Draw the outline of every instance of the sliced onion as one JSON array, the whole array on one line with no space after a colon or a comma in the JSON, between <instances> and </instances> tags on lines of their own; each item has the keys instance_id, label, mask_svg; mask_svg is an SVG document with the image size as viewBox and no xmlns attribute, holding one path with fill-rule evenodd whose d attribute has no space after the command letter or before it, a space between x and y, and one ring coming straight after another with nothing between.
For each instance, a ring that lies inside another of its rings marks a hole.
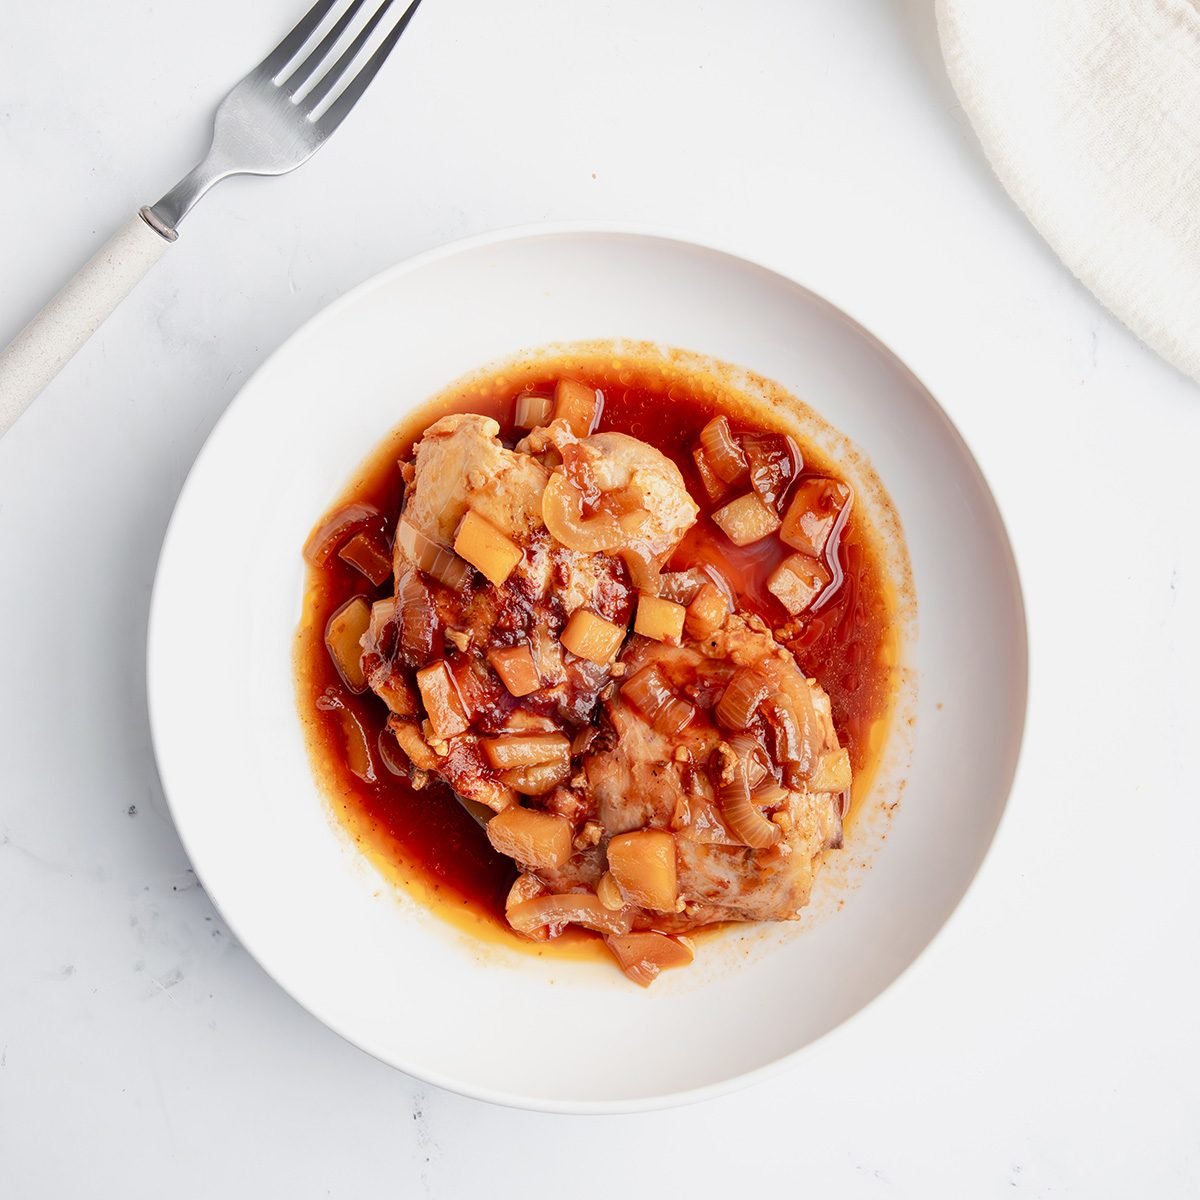
<instances>
[{"instance_id":1,"label":"sliced onion","mask_svg":"<svg viewBox=\"0 0 1200 1200\"><path fill-rule=\"evenodd\" d=\"M631 545L621 549L619 554L628 569L633 587L637 590L652 596L658 596L660 592L661 573L657 559L642 547Z\"/></svg>"},{"instance_id":2,"label":"sliced onion","mask_svg":"<svg viewBox=\"0 0 1200 1200\"><path fill-rule=\"evenodd\" d=\"M383 524L383 515L375 506L359 502L354 502L340 507L329 514L313 529L305 543L302 556L311 564L318 566L324 565L337 549L354 533L372 524Z\"/></svg>"},{"instance_id":3,"label":"sliced onion","mask_svg":"<svg viewBox=\"0 0 1200 1200\"><path fill-rule=\"evenodd\" d=\"M621 686L620 693L658 732L672 736L682 731L691 721L695 714L695 706L678 696L664 678L657 664L652 663L637 672Z\"/></svg>"},{"instance_id":4,"label":"sliced onion","mask_svg":"<svg viewBox=\"0 0 1200 1200\"><path fill-rule=\"evenodd\" d=\"M385 768L391 775L399 777L407 777L409 766L407 758L400 749L393 733L386 727L380 730L377 741L377 748L379 757Z\"/></svg>"},{"instance_id":5,"label":"sliced onion","mask_svg":"<svg viewBox=\"0 0 1200 1200\"><path fill-rule=\"evenodd\" d=\"M424 666L432 658L434 636L437 628L437 619L429 589L415 570L408 570L401 576L396 595L400 608L400 646L402 654L406 661L415 666Z\"/></svg>"},{"instance_id":6,"label":"sliced onion","mask_svg":"<svg viewBox=\"0 0 1200 1200\"><path fill-rule=\"evenodd\" d=\"M752 790L759 786L772 777L770 760L765 749L757 739L747 734L739 734L730 739L729 746L745 765L748 786Z\"/></svg>"},{"instance_id":7,"label":"sliced onion","mask_svg":"<svg viewBox=\"0 0 1200 1200\"><path fill-rule=\"evenodd\" d=\"M615 935L627 933L631 926L631 917L627 910L615 911L608 910L595 895L590 893L573 893L538 897L514 905L506 914L511 925L520 932L529 934L540 928L549 926L553 935L567 924L579 924L591 929Z\"/></svg>"},{"instance_id":8,"label":"sliced onion","mask_svg":"<svg viewBox=\"0 0 1200 1200\"><path fill-rule=\"evenodd\" d=\"M722 724L731 729L744 729L749 725L762 701L771 692L771 684L766 677L754 669L742 667L737 670L716 707L716 716Z\"/></svg>"},{"instance_id":9,"label":"sliced onion","mask_svg":"<svg viewBox=\"0 0 1200 1200\"><path fill-rule=\"evenodd\" d=\"M797 705L789 695L779 694L763 702L761 709L775 735L776 757L782 764L796 764L802 774L807 774L811 769L814 757L813 745L816 725L815 713L808 695Z\"/></svg>"},{"instance_id":10,"label":"sliced onion","mask_svg":"<svg viewBox=\"0 0 1200 1200\"><path fill-rule=\"evenodd\" d=\"M340 715L345 739L345 760L353 774L365 783L374 784L378 779L371 754L367 736L362 724L354 713L349 708L343 708Z\"/></svg>"},{"instance_id":11,"label":"sliced onion","mask_svg":"<svg viewBox=\"0 0 1200 1200\"><path fill-rule=\"evenodd\" d=\"M553 408L553 400L549 397L537 395L523 394L517 400L514 423L517 428L532 429L547 425Z\"/></svg>"},{"instance_id":12,"label":"sliced onion","mask_svg":"<svg viewBox=\"0 0 1200 1200\"><path fill-rule=\"evenodd\" d=\"M749 433L742 436L741 444L748 463L751 484L765 505L777 507L802 469L802 460L798 447L791 437L781 434Z\"/></svg>"},{"instance_id":13,"label":"sliced onion","mask_svg":"<svg viewBox=\"0 0 1200 1200\"><path fill-rule=\"evenodd\" d=\"M748 467L746 457L734 437L727 418L722 415L709 422L700 432L701 444L708 464L716 475L727 484L735 483L746 474Z\"/></svg>"},{"instance_id":14,"label":"sliced onion","mask_svg":"<svg viewBox=\"0 0 1200 1200\"><path fill-rule=\"evenodd\" d=\"M703 568L695 567L688 570L663 573L660 579L659 595L663 598L685 605L689 605L704 584L710 582L709 576Z\"/></svg>"},{"instance_id":15,"label":"sliced onion","mask_svg":"<svg viewBox=\"0 0 1200 1200\"><path fill-rule=\"evenodd\" d=\"M776 844L781 838L781 829L764 816L751 800L751 789L748 779L750 755L739 753L737 765L730 782L721 785L719 794L723 816L732 834L751 849L766 849Z\"/></svg>"},{"instance_id":16,"label":"sliced onion","mask_svg":"<svg viewBox=\"0 0 1200 1200\"><path fill-rule=\"evenodd\" d=\"M470 566L447 548L434 541L403 519L397 527L396 539L407 557L422 571L454 590L461 590L472 574Z\"/></svg>"},{"instance_id":17,"label":"sliced onion","mask_svg":"<svg viewBox=\"0 0 1200 1200\"><path fill-rule=\"evenodd\" d=\"M695 958L694 946L686 939L674 939L662 933L647 931L606 937L606 944L629 979L643 987L649 986L662 970L690 964Z\"/></svg>"},{"instance_id":18,"label":"sliced onion","mask_svg":"<svg viewBox=\"0 0 1200 1200\"><path fill-rule=\"evenodd\" d=\"M544 795L567 781L570 775L570 763L566 758L556 761L542 762L519 767L500 772L500 779L507 786L525 795L536 796Z\"/></svg>"},{"instance_id":19,"label":"sliced onion","mask_svg":"<svg viewBox=\"0 0 1200 1200\"><path fill-rule=\"evenodd\" d=\"M789 795L789 791L772 777L768 777L751 790L750 798L755 805L769 808L777 806L785 801Z\"/></svg>"},{"instance_id":20,"label":"sliced onion","mask_svg":"<svg viewBox=\"0 0 1200 1200\"><path fill-rule=\"evenodd\" d=\"M572 756L580 756L586 754L599 732L598 728L593 725L588 725L579 730L572 742L571 749Z\"/></svg>"},{"instance_id":21,"label":"sliced onion","mask_svg":"<svg viewBox=\"0 0 1200 1200\"><path fill-rule=\"evenodd\" d=\"M729 603L731 609L737 608L734 590L723 574L717 567L710 563L705 563L702 568L709 579L725 596Z\"/></svg>"},{"instance_id":22,"label":"sliced onion","mask_svg":"<svg viewBox=\"0 0 1200 1200\"><path fill-rule=\"evenodd\" d=\"M583 515L583 494L561 473L554 473L550 478L542 497L542 517L551 535L566 548L588 553L617 550L625 544L627 536L611 513L602 512L585 519Z\"/></svg>"}]
</instances>

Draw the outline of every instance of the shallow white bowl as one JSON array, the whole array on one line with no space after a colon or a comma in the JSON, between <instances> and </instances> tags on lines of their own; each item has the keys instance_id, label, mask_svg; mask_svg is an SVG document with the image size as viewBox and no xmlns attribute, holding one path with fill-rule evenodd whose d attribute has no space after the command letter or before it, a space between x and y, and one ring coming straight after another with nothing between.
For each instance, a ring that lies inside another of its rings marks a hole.
<instances>
[{"instance_id":1,"label":"shallow white bowl","mask_svg":"<svg viewBox=\"0 0 1200 1200\"><path fill-rule=\"evenodd\" d=\"M200 879L239 939L286 990L329 1026L377 1057L430 1082L487 1100L550 1110L595 1112L654 1107L714 1094L775 1067L877 997L920 953L960 901L992 838L1012 782L1023 724L1026 687L1026 629L1014 562L997 509L966 446L918 379L852 319L795 283L735 256L669 239L619 233L553 230L480 239L434 252L382 274L327 309L292 337L247 384L210 437L183 490L162 551L150 624L149 695L155 746L172 813ZM903 521L916 587L920 635L906 644L914 721L900 723L887 747L887 764L845 851L823 875L811 914L797 925L754 928L707 940L696 964L641 991L606 964L531 957L472 940L385 883L337 827L313 781L295 708L291 656L302 591L301 546L311 525L348 481L354 468L405 413L472 368L547 343L624 336L702 352L764 374L812 405L871 458Z\"/></svg>"}]
</instances>

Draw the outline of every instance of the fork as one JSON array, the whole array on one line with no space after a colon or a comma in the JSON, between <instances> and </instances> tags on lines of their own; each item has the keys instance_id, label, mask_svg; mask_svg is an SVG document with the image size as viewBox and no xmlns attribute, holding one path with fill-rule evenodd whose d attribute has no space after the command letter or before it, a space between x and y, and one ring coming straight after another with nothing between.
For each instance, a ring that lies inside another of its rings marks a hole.
<instances>
[{"instance_id":1,"label":"fork","mask_svg":"<svg viewBox=\"0 0 1200 1200\"><path fill-rule=\"evenodd\" d=\"M352 0L309 52L303 53L342 0L318 0L281 42L229 92L216 110L211 146L201 162L153 205L142 207L48 303L0 354L0 437L4 434L178 237L178 226L201 197L218 181L235 174L276 175L287 173L307 161L349 114L401 37L421 0L410 0L403 13L360 66L355 63L379 28L394 0L382 0L340 55L338 50L365 1Z\"/></svg>"}]
</instances>

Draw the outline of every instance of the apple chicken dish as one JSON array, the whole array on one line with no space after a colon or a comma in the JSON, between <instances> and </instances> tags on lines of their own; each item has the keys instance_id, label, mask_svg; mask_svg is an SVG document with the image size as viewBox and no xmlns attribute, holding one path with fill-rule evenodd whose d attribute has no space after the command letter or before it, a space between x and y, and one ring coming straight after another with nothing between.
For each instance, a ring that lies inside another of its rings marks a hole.
<instances>
[{"instance_id":1,"label":"apple chicken dish","mask_svg":"<svg viewBox=\"0 0 1200 1200\"><path fill-rule=\"evenodd\" d=\"M546 942L573 928L599 934L628 978L643 985L695 956L690 932L722 922L795 920L806 903L823 854L840 845L852 779L852 757L823 679L802 667L832 635L820 622L860 580L841 545L852 507L850 486L808 463L793 437L712 412L669 454L646 437L646 420L606 421L606 388L562 377L521 391L505 413L451 412L420 429L399 465L388 508L354 499L332 512L312 533L305 554L315 571L335 563L348 585L324 625L323 643L337 676L316 698L316 708L340 722L351 772L365 784L402 781L409 807L455 799L481 823L489 855L505 864L503 919L522 938ZM371 704L377 733L358 714Z\"/></svg>"}]
</instances>

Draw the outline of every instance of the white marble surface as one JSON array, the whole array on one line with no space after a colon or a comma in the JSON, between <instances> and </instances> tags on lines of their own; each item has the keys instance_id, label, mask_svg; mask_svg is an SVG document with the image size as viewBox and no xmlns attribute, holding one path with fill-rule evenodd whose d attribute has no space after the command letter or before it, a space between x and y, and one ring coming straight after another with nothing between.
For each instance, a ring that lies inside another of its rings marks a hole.
<instances>
[{"instance_id":1,"label":"white marble surface","mask_svg":"<svg viewBox=\"0 0 1200 1200\"><path fill-rule=\"evenodd\" d=\"M608 1199L652 1179L690 1195L807 1194L838 1197L1195 1196L1200 1188L1200 984L1194 924L1200 905L1200 789L1188 754L1200 723L1199 392L1116 325L1039 241L989 175L941 71L928 0L748 1L687 0L430 0L362 110L310 166L285 180L227 182L205 201L154 274L0 445L0 1196L455 1196L559 1193ZM300 1010L231 939L190 872L163 802L150 752L143 679L145 618L158 545L184 474L215 419L270 348L332 298L394 260L465 233L549 218L617 219L717 241L769 261L845 305L901 354L941 399L979 455L1010 522L1030 605L1034 687L1023 770L1000 835L975 887L943 936L887 996L769 1085L690 1109L627 1118L562 1118L500 1110L421 1086L353 1049ZM296 0L187 5L135 0L8 5L0 41L0 341L6 339L136 204L153 199L198 156L213 102L297 14Z\"/></svg>"}]
</instances>

